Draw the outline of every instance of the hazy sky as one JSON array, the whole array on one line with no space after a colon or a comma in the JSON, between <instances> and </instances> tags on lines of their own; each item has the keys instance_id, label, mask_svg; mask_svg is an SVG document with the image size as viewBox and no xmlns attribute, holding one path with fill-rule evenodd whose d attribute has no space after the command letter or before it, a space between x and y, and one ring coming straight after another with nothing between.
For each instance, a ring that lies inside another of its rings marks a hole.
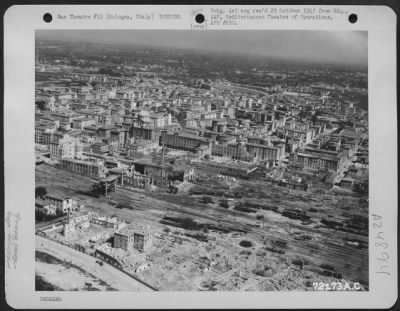
<instances>
[{"instance_id":1,"label":"hazy sky","mask_svg":"<svg viewBox=\"0 0 400 311\"><path fill-rule=\"evenodd\" d=\"M66 41L79 41L109 43L118 43L192 49L198 49L221 52L228 51L235 53L254 55L315 62L320 62L367 66L367 53L368 41L367 32L345 31L269 30L242 30L238 31L226 30L217 31L181 30L41 30L37 32L37 39L56 39Z\"/></svg>"}]
</instances>

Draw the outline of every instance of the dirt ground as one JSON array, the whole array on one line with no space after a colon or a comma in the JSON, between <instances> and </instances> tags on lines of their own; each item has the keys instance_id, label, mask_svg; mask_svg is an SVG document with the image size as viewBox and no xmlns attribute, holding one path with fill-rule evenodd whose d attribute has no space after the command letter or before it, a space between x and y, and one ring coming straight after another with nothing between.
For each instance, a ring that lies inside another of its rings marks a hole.
<instances>
[{"instance_id":1,"label":"dirt ground","mask_svg":"<svg viewBox=\"0 0 400 311\"><path fill-rule=\"evenodd\" d=\"M148 192L138 189L116 187L116 192L110 194L110 199L85 196L82 192L88 190L93 181L89 178L74 175L45 165L37 166L36 177L36 184L45 186L49 192L68 194L85 200L85 209L112 216L117 216L127 221L133 221L150 225L154 233L153 246L146 254L146 258L141 257L139 262L151 264L148 269L138 273L139 277L162 290L264 290L312 290L312 282L329 282L335 280L358 281L368 290L368 248L346 244L346 240L355 240L368 244L368 236L336 230L321 224L321 219L343 222L349 219L349 213L368 217L368 205L365 201L366 197L341 194L336 194L325 186L318 187L317 183L307 192L279 187L260 180L238 180L234 183L212 178L204 177L191 186L185 185L178 194L170 194L166 192ZM190 230L162 223L165 217L178 217L190 218L196 222L204 225L200 229ZM286 218L281 212L289 208L297 208L307 213L310 217L310 222L305 224L302 220ZM275 211L256 208L256 212L245 212L233 209L239 203L245 206L254 203L265 206L274 207ZM229 208L220 207L220 201L224 199L223 193L238 194ZM243 241L249 241L252 245L246 248L239 244ZM206 203L202 202L204 196L210 197L212 202ZM206 236L207 242L197 239L197 235ZM190 192L197 189L207 193L195 194ZM125 208L117 208L115 202L124 204ZM217 228L224 228L226 232L221 232ZM213 226L217 229L209 229Z\"/></svg>"},{"instance_id":2,"label":"dirt ground","mask_svg":"<svg viewBox=\"0 0 400 311\"><path fill-rule=\"evenodd\" d=\"M40 251L36 251L35 273L46 281L50 281L52 285L60 290L70 291L77 290L109 291L116 290L112 286L77 267L73 267L66 262L58 259L51 255Z\"/></svg>"}]
</instances>

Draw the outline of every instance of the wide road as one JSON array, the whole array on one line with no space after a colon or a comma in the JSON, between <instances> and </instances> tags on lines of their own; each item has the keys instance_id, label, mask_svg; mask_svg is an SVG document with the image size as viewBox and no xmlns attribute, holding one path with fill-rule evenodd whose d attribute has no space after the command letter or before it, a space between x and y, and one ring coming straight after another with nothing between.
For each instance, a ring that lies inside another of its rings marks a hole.
<instances>
[{"instance_id":1,"label":"wide road","mask_svg":"<svg viewBox=\"0 0 400 311\"><path fill-rule=\"evenodd\" d=\"M64 260L82 268L82 269L107 283L114 288L121 291L151 291L153 290L144 285L115 268L105 263L101 266L95 262L98 259L48 239L36 235L36 250L42 251L54 256L61 260Z\"/></svg>"}]
</instances>

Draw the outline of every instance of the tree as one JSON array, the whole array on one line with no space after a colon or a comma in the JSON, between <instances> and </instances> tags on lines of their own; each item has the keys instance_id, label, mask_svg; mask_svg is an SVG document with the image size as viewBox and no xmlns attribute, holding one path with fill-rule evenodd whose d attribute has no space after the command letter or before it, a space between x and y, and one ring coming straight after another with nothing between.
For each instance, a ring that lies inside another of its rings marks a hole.
<instances>
[{"instance_id":1,"label":"tree","mask_svg":"<svg viewBox=\"0 0 400 311\"><path fill-rule=\"evenodd\" d=\"M56 217L60 217L65 215L65 214L62 208L57 208L56 211Z\"/></svg>"},{"instance_id":2,"label":"tree","mask_svg":"<svg viewBox=\"0 0 400 311\"><path fill-rule=\"evenodd\" d=\"M219 204L219 206L225 208L229 208L229 205L227 201L225 199L223 202L222 200Z\"/></svg>"},{"instance_id":3,"label":"tree","mask_svg":"<svg viewBox=\"0 0 400 311\"><path fill-rule=\"evenodd\" d=\"M41 209L35 209L35 220L39 222L41 221L45 221L46 220L46 216L45 212Z\"/></svg>"},{"instance_id":4,"label":"tree","mask_svg":"<svg viewBox=\"0 0 400 311\"><path fill-rule=\"evenodd\" d=\"M105 193L105 185L100 183L95 183L97 184L93 184L92 187L91 191L93 194L100 195L104 195Z\"/></svg>"},{"instance_id":5,"label":"tree","mask_svg":"<svg viewBox=\"0 0 400 311\"><path fill-rule=\"evenodd\" d=\"M42 100L38 101L36 101L35 104L40 110L44 110L46 107L46 102Z\"/></svg>"},{"instance_id":6,"label":"tree","mask_svg":"<svg viewBox=\"0 0 400 311\"><path fill-rule=\"evenodd\" d=\"M181 220L181 225L184 229L191 230L197 230L199 229L199 225L193 219L189 218L185 218Z\"/></svg>"},{"instance_id":7,"label":"tree","mask_svg":"<svg viewBox=\"0 0 400 311\"><path fill-rule=\"evenodd\" d=\"M203 196L202 201L205 205L206 204L213 203L213 202L212 198L207 196Z\"/></svg>"},{"instance_id":8,"label":"tree","mask_svg":"<svg viewBox=\"0 0 400 311\"><path fill-rule=\"evenodd\" d=\"M41 197L40 198L44 197L47 193L47 189L45 187L41 186L35 188L35 198Z\"/></svg>"}]
</instances>

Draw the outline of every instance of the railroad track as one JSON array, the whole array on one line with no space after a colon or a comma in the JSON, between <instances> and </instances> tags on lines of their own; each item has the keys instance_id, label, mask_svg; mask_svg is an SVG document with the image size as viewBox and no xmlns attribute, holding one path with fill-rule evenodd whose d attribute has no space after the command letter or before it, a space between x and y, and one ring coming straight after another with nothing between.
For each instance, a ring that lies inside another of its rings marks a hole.
<instances>
[{"instance_id":1,"label":"railroad track","mask_svg":"<svg viewBox=\"0 0 400 311\"><path fill-rule=\"evenodd\" d=\"M149 205L151 209L162 210L167 213L172 212L210 221L214 224L218 223L233 230L238 229L244 230L259 237L271 240L278 240L285 241L287 245L286 251L290 254L305 258L314 264L327 263L335 267L336 271L342 273L343 277L351 279L362 277L368 272L368 253L366 249L361 250L345 245L340 246L332 243L322 238L318 243L318 248L312 246L315 242L295 240L293 236L282 234L269 232L267 228L274 226L278 227L287 226L289 224L282 221L268 219L265 221L266 229L253 227L247 224L240 223L246 221L255 222L255 216L227 209L220 210L214 207L210 207L206 205L199 212L191 208L157 199L139 193L124 189L119 188L114 196L117 201L125 202L135 209L129 210L112 209L116 215L125 218L140 218L154 223L156 217L160 218L159 215L148 215ZM360 237L356 235L326 228L315 228L302 225L293 220L289 222L293 231L299 231L305 233L328 237L332 236L337 239L342 239L347 236ZM227 215L235 217L236 221L230 220ZM345 269L350 261L351 263L350 267ZM360 266L363 273L357 270Z\"/></svg>"}]
</instances>

